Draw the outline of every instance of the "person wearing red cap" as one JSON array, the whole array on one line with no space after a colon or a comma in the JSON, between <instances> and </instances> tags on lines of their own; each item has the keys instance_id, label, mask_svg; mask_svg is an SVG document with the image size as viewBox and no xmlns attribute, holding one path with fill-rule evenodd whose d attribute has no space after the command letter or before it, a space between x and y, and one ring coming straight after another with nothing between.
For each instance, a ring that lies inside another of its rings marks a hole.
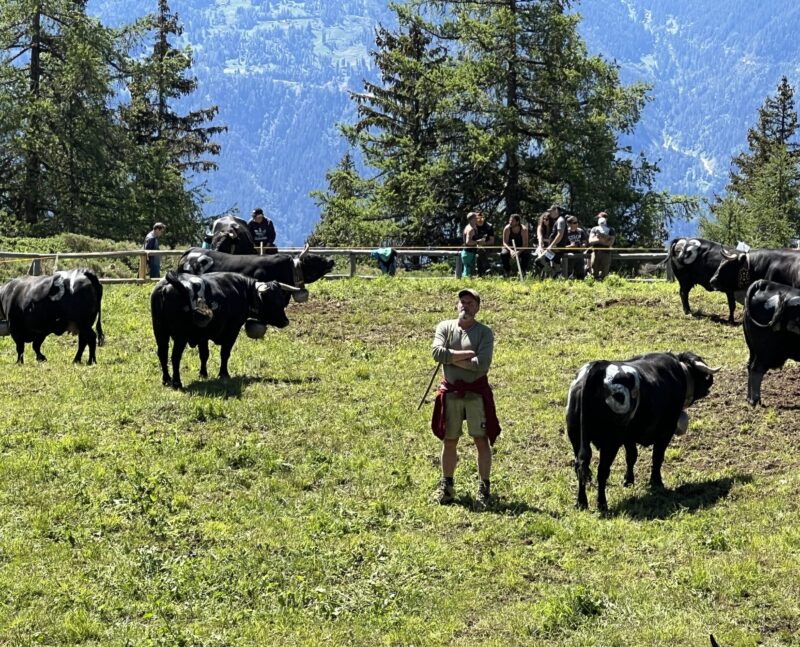
<instances>
[{"instance_id":1,"label":"person wearing red cap","mask_svg":"<svg viewBox=\"0 0 800 647\"><path fill-rule=\"evenodd\" d=\"M457 462L457 445L462 433L463 421L466 420L468 433L473 438L477 451L477 461L480 483L474 505L477 510L484 510L490 502L490 477L492 461L491 447L500 432L492 391L486 377L492 360L494 340L492 329L477 321L476 316L480 309L480 295L474 289L464 288L458 292L457 319L440 322L436 329L432 350L433 358L444 367L444 377L436 395L431 425L432 431L442 442L441 462L442 476L437 493L437 501L441 504L451 503L455 498L454 475Z\"/></svg>"},{"instance_id":2,"label":"person wearing red cap","mask_svg":"<svg viewBox=\"0 0 800 647\"><path fill-rule=\"evenodd\" d=\"M597 214L597 225L590 230L589 237L589 244L592 249L590 265L592 276L597 280L603 280L608 274L610 268L611 256L610 251L603 251L603 249L612 247L615 241L615 231L607 224L607 216L606 212L602 211Z\"/></svg>"}]
</instances>

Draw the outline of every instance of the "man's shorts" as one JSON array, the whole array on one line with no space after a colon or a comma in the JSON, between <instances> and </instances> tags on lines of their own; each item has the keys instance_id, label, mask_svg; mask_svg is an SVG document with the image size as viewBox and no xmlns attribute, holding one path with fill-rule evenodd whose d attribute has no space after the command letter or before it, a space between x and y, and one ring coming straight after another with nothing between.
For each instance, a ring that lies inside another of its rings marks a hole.
<instances>
[{"instance_id":1,"label":"man's shorts","mask_svg":"<svg viewBox=\"0 0 800 647\"><path fill-rule=\"evenodd\" d=\"M462 399L451 393L445 395L446 426L445 439L458 439L462 434L463 421L466 420L469 435L473 437L485 437L486 420L483 402L483 398L479 394L467 392Z\"/></svg>"}]
</instances>

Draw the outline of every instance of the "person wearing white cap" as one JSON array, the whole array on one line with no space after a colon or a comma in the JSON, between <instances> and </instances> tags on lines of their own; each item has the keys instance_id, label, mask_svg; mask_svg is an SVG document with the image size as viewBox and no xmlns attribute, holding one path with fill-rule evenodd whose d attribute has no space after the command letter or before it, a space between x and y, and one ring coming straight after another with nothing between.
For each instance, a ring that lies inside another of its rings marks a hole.
<instances>
[{"instance_id":1,"label":"person wearing white cap","mask_svg":"<svg viewBox=\"0 0 800 647\"><path fill-rule=\"evenodd\" d=\"M612 247L615 241L615 231L607 224L607 216L606 212L602 211L597 214L597 225L590 230L589 237L589 245L593 248L590 261L591 273L596 280L602 280L607 276L610 268L611 256L610 252L601 250Z\"/></svg>"},{"instance_id":2,"label":"person wearing white cap","mask_svg":"<svg viewBox=\"0 0 800 647\"><path fill-rule=\"evenodd\" d=\"M462 433L463 421L466 420L468 433L473 438L477 451L477 461L480 483L474 503L476 510L486 509L490 499L490 476L492 460L491 446L500 432L492 391L487 376L493 353L494 339L492 329L477 321L481 300L477 291L465 287L458 292L457 319L441 321L437 326L432 347L433 358L444 367L444 377L436 395L431 426L434 434L442 440L441 464L442 476L437 493L437 501L441 504L449 504L455 499L454 474L457 462L457 445Z\"/></svg>"}]
</instances>

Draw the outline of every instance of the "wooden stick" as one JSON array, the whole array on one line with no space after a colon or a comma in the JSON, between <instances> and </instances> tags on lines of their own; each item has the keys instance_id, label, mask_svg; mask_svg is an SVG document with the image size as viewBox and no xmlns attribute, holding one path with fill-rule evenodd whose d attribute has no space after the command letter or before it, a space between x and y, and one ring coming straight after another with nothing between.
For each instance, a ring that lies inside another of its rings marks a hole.
<instances>
[{"instance_id":1,"label":"wooden stick","mask_svg":"<svg viewBox=\"0 0 800 647\"><path fill-rule=\"evenodd\" d=\"M512 245L515 253L515 257L519 275L520 281L524 283L524 278L519 258L519 254L517 250L516 245L514 240L512 240Z\"/></svg>"},{"instance_id":2,"label":"wooden stick","mask_svg":"<svg viewBox=\"0 0 800 647\"><path fill-rule=\"evenodd\" d=\"M420 409L431 389L435 379L438 373L440 368L442 367L442 363L438 363L434 370L432 374L428 385L422 397L419 402L417 407L417 411Z\"/></svg>"}]
</instances>

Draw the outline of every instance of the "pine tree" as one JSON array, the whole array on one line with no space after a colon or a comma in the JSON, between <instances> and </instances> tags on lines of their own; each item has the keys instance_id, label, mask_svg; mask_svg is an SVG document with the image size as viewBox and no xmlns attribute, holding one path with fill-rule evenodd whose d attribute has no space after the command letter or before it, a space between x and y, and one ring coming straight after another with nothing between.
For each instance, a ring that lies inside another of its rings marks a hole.
<instances>
[{"instance_id":1,"label":"pine tree","mask_svg":"<svg viewBox=\"0 0 800 647\"><path fill-rule=\"evenodd\" d=\"M320 208L321 216L307 242L314 246L326 245L333 246L374 246L381 240L397 234L397 231L390 227L387 220L378 216L373 198L376 190L375 181L362 179L357 171L352 155L347 152L337 166L326 174L329 189L325 192L319 191L312 192L312 196Z\"/></svg>"},{"instance_id":2,"label":"pine tree","mask_svg":"<svg viewBox=\"0 0 800 647\"><path fill-rule=\"evenodd\" d=\"M119 46L112 32L86 16L84 2L71 0L15 0L0 7L0 111L3 115L0 125L4 153L0 165L0 200L10 228L31 233L78 230L92 232L100 214L114 201L115 187L113 162L119 137L112 113L107 107L115 77Z\"/></svg>"},{"instance_id":3,"label":"pine tree","mask_svg":"<svg viewBox=\"0 0 800 647\"><path fill-rule=\"evenodd\" d=\"M190 48L175 49L169 39L181 35L182 29L177 15L172 13L166 0L159 0L158 13L151 18L155 41L150 55L142 60L131 61L129 79L130 102L120 108L120 113L133 145L133 171L132 200L125 217L131 235L138 235L159 220L168 224L168 233L173 239L192 240L200 233L200 205L203 195L202 186L186 187L193 174L214 170L217 164L207 157L219 154L220 148L213 138L227 129L223 126L209 125L216 116L219 107L215 106L178 114L175 103L196 91L198 81L190 75L192 53Z\"/></svg>"},{"instance_id":4,"label":"pine tree","mask_svg":"<svg viewBox=\"0 0 800 647\"><path fill-rule=\"evenodd\" d=\"M759 109L757 124L747 132L748 150L734 156L726 195L718 199L710 208L713 217L701 219L700 234L728 244L744 241L756 247L788 247L800 234L800 150L795 137L799 125L793 97L794 90L783 76L774 96L768 97Z\"/></svg>"},{"instance_id":5,"label":"pine tree","mask_svg":"<svg viewBox=\"0 0 800 647\"><path fill-rule=\"evenodd\" d=\"M380 179L375 183L374 210L387 220L387 232L399 227L406 242L432 242L446 224L435 220L443 211L441 151L439 147L436 112L442 66L446 59L443 48L433 48L422 19L406 7L391 5L398 17L399 29L393 32L380 25L376 31L376 49L372 55L380 75L380 82L364 81L364 91L351 94L357 105L357 122L351 126L343 126L342 130L352 144L358 147L366 163Z\"/></svg>"}]
</instances>

